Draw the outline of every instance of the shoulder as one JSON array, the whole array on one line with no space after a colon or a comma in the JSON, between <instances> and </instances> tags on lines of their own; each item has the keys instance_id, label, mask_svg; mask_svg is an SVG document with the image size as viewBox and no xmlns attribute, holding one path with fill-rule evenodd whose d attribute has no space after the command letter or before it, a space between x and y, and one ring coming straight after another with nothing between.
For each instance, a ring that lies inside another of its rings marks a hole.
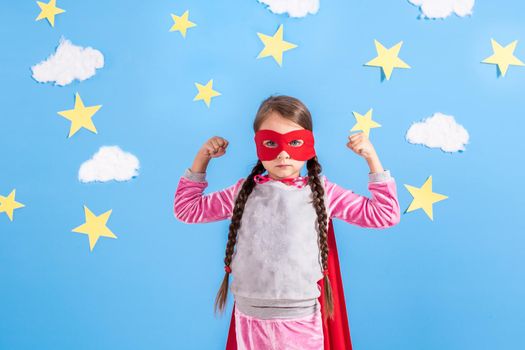
<instances>
[{"instance_id":1,"label":"shoulder","mask_svg":"<svg viewBox=\"0 0 525 350\"><path fill-rule=\"evenodd\" d=\"M236 188L240 188L243 184L245 182L246 178L240 178L240 180L239 178L233 186Z\"/></svg>"},{"instance_id":2,"label":"shoulder","mask_svg":"<svg viewBox=\"0 0 525 350\"><path fill-rule=\"evenodd\" d=\"M240 190L246 179L247 178L241 178L237 180L231 187L233 190L234 196L238 195L237 194Z\"/></svg>"},{"instance_id":3,"label":"shoulder","mask_svg":"<svg viewBox=\"0 0 525 350\"><path fill-rule=\"evenodd\" d=\"M325 190L325 191L333 186L333 183L325 176L327 175L322 174L318 177L320 177L321 183L323 186Z\"/></svg>"},{"instance_id":4,"label":"shoulder","mask_svg":"<svg viewBox=\"0 0 525 350\"><path fill-rule=\"evenodd\" d=\"M326 197L328 193L332 190L333 185L327 178L324 174L321 174L317 177L319 177L320 182L323 189L324 195Z\"/></svg>"},{"instance_id":5,"label":"shoulder","mask_svg":"<svg viewBox=\"0 0 525 350\"><path fill-rule=\"evenodd\" d=\"M335 182L332 181L325 176L323 174L323 181L324 185L325 193L330 200L339 196L346 193L351 193L355 192L353 190L340 185Z\"/></svg>"}]
</instances>

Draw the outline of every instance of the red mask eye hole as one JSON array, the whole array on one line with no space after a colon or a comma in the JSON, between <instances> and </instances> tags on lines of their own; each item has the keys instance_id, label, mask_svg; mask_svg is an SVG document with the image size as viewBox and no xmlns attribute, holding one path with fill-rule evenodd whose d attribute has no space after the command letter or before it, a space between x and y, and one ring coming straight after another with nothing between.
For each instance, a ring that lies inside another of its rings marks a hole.
<instances>
[{"instance_id":1,"label":"red mask eye hole","mask_svg":"<svg viewBox=\"0 0 525 350\"><path fill-rule=\"evenodd\" d=\"M297 140L292 140L289 144L293 147L299 147L303 145L304 141L299 139L295 139Z\"/></svg>"},{"instance_id":2,"label":"red mask eye hole","mask_svg":"<svg viewBox=\"0 0 525 350\"><path fill-rule=\"evenodd\" d=\"M274 141L270 140L265 140L264 142L263 140L263 145L269 148L276 148L277 146L277 145Z\"/></svg>"}]
</instances>

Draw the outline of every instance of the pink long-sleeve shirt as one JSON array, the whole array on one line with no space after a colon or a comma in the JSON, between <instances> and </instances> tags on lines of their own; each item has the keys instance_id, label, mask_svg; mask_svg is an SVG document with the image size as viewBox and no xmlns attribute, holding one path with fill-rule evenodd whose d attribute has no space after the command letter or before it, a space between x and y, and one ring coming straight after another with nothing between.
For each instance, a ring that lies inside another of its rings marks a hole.
<instances>
[{"instance_id":1,"label":"pink long-sleeve shirt","mask_svg":"<svg viewBox=\"0 0 525 350\"><path fill-rule=\"evenodd\" d=\"M329 181L326 176L322 175L325 185L326 205L328 212L329 218L337 218L361 227L372 228L385 228L397 224L400 220L400 209L397 196L396 180L390 176L390 172L387 170L381 173L373 173L369 174L368 188L372 197L363 196ZM175 195L174 204L174 213L176 218L186 223L207 223L231 218L234 204L234 200L245 179L241 178L234 184L224 189L207 194L203 193L208 184L203 173L192 173L190 169L186 169L184 174L180 179Z\"/></svg>"}]
</instances>

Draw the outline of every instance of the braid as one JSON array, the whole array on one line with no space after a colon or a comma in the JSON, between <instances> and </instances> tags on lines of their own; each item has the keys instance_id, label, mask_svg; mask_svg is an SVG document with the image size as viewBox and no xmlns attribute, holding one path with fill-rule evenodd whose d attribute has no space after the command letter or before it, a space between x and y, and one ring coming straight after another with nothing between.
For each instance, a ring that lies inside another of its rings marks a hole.
<instances>
[{"instance_id":1,"label":"braid","mask_svg":"<svg viewBox=\"0 0 525 350\"><path fill-rule=\"evenodd\" d=\"M230 267L232 261L232 257L237 239L237 232L240 227L245 205L250 194L253 190L256 184L253 176L264 173L265 169L261 161L259 160L250 173L244 182L236 198L233 210L231 222L229 226L228 241L226 247L224 262L226 267ZM216 314L218 306L220 313L223 312L227 301L229 278L229 272L226 271L221 285L216 297L214 308Z\"/></svg>"},{"instance_id":2,"label":"braid","mask_svg":"<svg viewBox=\"0 0 525 350\"><path fill-rule=\"evenodd\" d=\"M322 170L321 166L317 160L317 156L315 156L307 161L309 184L312 190L313 198L312 202L317 213L318 239L318 243L322 260L321 264L323 272L328 269L328 254L329 252L327 234L327 221L328 219L324 199L324 190L319 176ZM326 308L325 317L333 318L333 308L334 310L332 291L331 285L327 274L324 274L324 303Z\"/></svg>"}]
</instances>

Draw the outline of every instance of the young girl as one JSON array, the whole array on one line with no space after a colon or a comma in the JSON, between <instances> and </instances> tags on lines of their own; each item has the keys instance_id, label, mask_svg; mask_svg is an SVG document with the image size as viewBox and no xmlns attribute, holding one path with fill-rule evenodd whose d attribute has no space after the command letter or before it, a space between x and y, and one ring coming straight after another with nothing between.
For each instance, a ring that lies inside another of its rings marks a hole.
<instances>
[{"instance_id":1,"label":"young girl","mask_svg":"<svg viewBox=\"0 0 525 350\"><path fill-rule=\"evenodd\" d=\"M294 349L309 350L332 349L352 349L331 219L335 217L362 227L386 228L399 223L400 213L395 180L388 171L383 169L373 146L363 132L350 136L346 146L366 160L370 168L368 188L372 194L371 198L354 193L331 182L324 176L315 152L311 114L297 98L286 96L270 96L260 106L253 124L258 161L248 176L240 179L230 187L208 194L203 193L208 184L205 178L209 160L225 154L229 141L217 136L210 138L199 151L191 168L186 169L180 180L175 194L174 207L175 217L186 223L203 223L231 218L225 256L225 275L215 301L215 311L223 311L227 301L229 274L233 274L231 289L234 300L227 350L245 350ZM299 175L306 162L307 176Z\"/></svg>"}]
</instances>

